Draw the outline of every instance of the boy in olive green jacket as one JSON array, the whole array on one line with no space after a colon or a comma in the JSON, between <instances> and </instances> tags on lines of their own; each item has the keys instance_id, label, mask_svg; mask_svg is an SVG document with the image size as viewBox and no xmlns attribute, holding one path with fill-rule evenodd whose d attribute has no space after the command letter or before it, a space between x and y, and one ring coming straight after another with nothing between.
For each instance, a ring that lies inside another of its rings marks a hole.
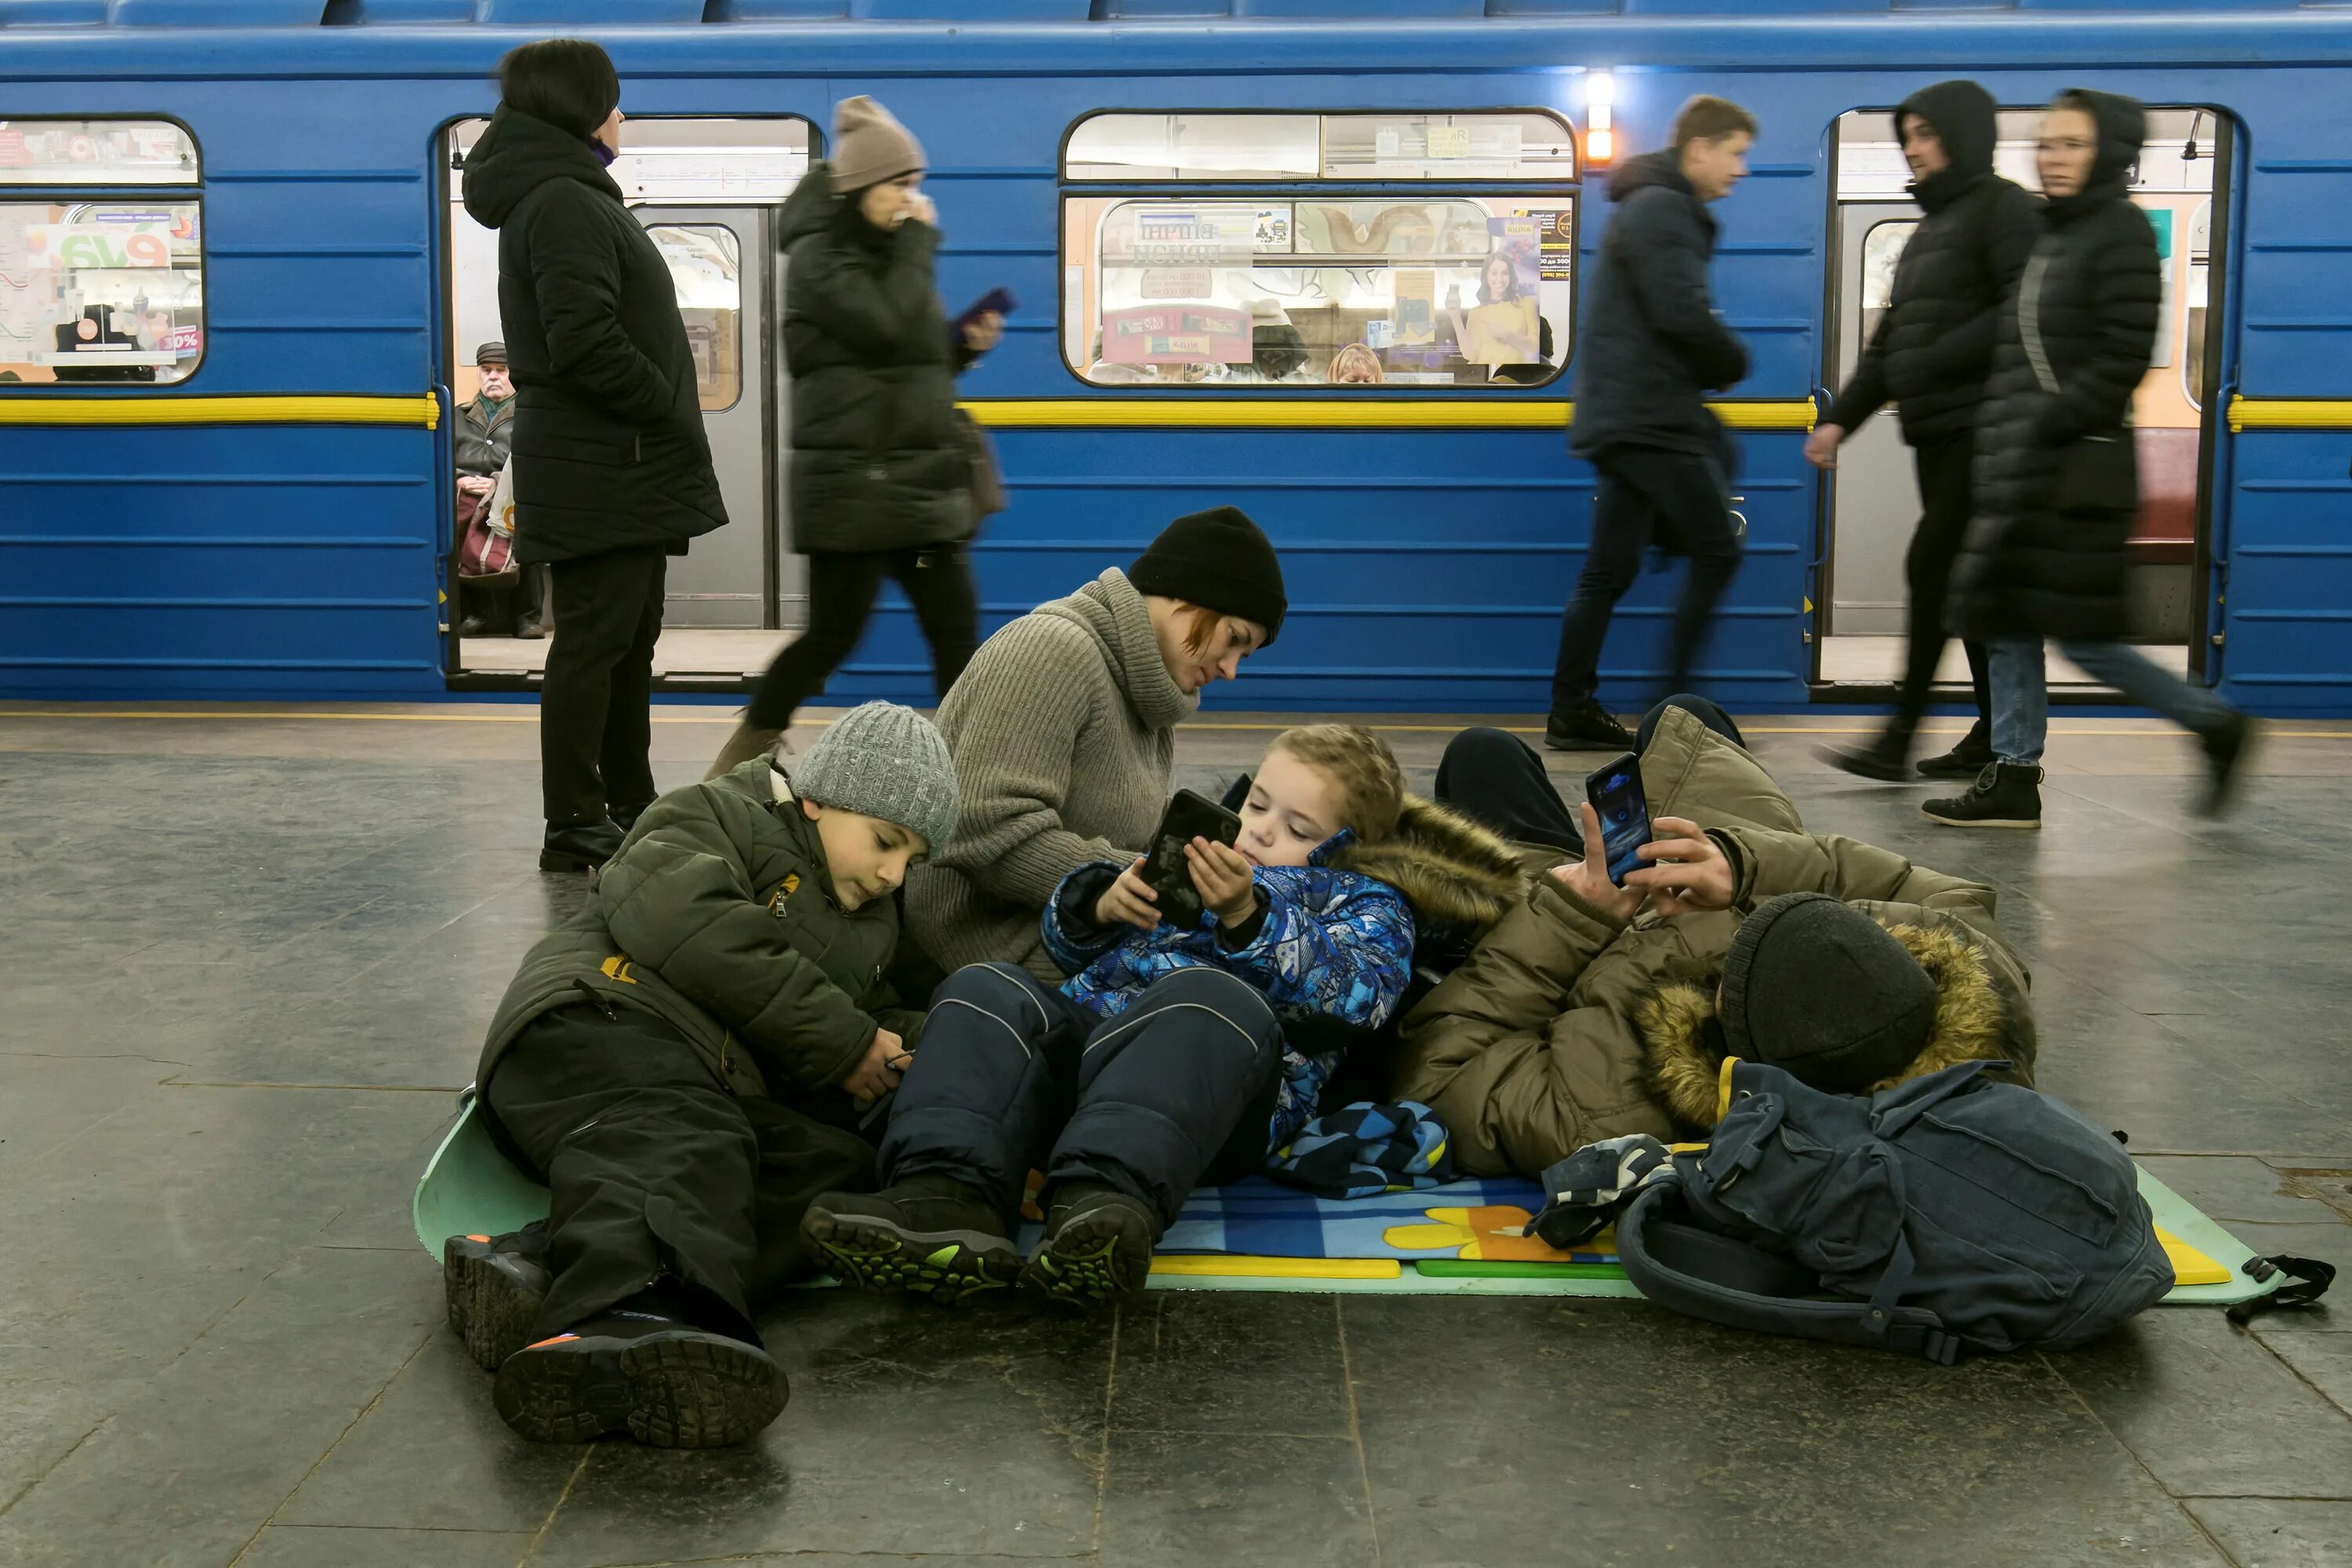
<instances>
[{"instance_id":1,"label":"boy in olive green jacket","mask_svg":"<svg viewBox=\"0 0 2352 1568\"><path fill-rule=\"evenodd\" d=\"M586 907L528 953L494 1019L476 1079L493 1138L552 1190L550 1221L508 1237L451 1237L443 1254L450 1320L478 1363L497 1371L496 1405L511 1427L538 1441L581 1441L620 1431L656 1446L713 1447L741 1441L773 1420L786 1398L784 1375L761 1347L752 1312L803 1263L796 1231L808 1200L833 1186L869 1182L873 1150L857 1131L864 1110L893 1090L922 1023L884 979L899 939L895 893L910 866L951 835L958 795L948 750L929 721L908 709L871 702L839 720L789 771L767 755L655 801L601 873Z\"/></svg>"}]
</instances>

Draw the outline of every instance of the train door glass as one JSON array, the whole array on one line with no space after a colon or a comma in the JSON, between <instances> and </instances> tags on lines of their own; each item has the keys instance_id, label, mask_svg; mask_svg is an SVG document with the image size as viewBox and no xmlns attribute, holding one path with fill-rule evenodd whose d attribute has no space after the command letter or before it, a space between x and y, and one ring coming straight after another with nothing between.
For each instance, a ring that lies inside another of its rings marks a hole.
<instances>
[{"instance_id":1,"label":"train door glass","mask_svg":"<svg viewBox=\"0 0 2352 1568\"><path fill-rule=\"evenodd\" d=\"M2203 353L2216 146L2210 111L2151 108L2147 141L2132 195L2154 226L2164 267L2164 305L2152 363L2136 395L2133 409L2143 501L2131 544L2135 638L2176 669L2189 667L2196 602L2192 566L2204 520L2198 512L2198 475L2210 426ZM1920 507L1911 457L1890 405L1849 437L1831 479L1827 554L1819 592L1816 681L1831 687L1890 685L1901 676L1906 616L1905 556ZM1887 111L1850 112L1839 121L1831 355L1833 389L1850 376L1886 301L1895 266L1920 215L1905 190L1910 178ZM2040 110L2002 110L1995 163L2000 174L2036 190L2033 149ZM1953 696L1966 689L1966 665L1957 644L1947 648L1938 681ZM2053 653L2051 683L2089 689L2088 680ZM2206 128L2201 154L2194 131Z\"/></svg>"},{"instance_id":2,"label":"train door glass","mask_svg":"<svg viewBox=\"0 0 2352 1568\"><path fill-rule=\"evenodd\" d=\"M790 552L782 476L788 384L776 342L782 268L772 243L772 215L804 174L812 154L810 122L797 118L632 120L611 174L668 266L693 353L700 405L730 522L669 563L664 636L656 653L656 674L669 680L734 686L762 668L806 617L805 563ZM464 162L488 121L475 119L450 126L446 294L453 364L446 382L460 406L478 392L478 346L504 339L498 306L498 234L475 223L463 208ZM549 642L509 637L511 604L456 582L454 671L527 678L544 668Z\"/></svg>"}]
</instances>

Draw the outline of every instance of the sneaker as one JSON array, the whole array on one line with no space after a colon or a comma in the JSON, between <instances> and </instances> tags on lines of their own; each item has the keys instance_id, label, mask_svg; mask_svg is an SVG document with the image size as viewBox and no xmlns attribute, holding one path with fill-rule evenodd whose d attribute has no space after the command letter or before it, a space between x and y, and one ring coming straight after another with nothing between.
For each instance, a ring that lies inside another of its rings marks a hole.
<instances>
[{"instance_id":1,"label":"sneaker","mask_svg":"<svg viewBox=\"0 0 2352 1568\"><path fill-rule=\"evenodd\" d=\"M1909 737L1889 730L1867 746L1821 745L1815 748L1816 758L1832 767L1856 776L1884 782L1907 782L1913 777L1909 759Z\"/></svg>"},{"instance_id":2,"label":"sneaker","mask_svg":"<svg viewBox=\"0 0 2352 1568\"><path fill-rule=\"evenodd\" d=\"M1973 779L1996 760L1991 747L1989 723L1980 718L1949 752L1922 760L1916 765L1918 775L1930 778Z\"/></svg>"},{"instance_id":3,"label":"sneaker","mask_svg":"<svg viewBox=\"0 0 2352 1568\"><path fill-rule=\"evenodd\" d=\"M552 1279L547 1262L550 1243L544 1221L497 1237L485 1235L453 1236L445 1242L443 1257L446 1306L450 1325L478 1365L493 1372L529 1342Z\"/></svg>"},{"instance_id":4,"label":"sneaker","mask_svg":"<svg viewBox=\"0 0 2352 1568\"><path fill-rule=\"evenodd\" d=\"M947 1176L915 1176L870 1195L829 1192L814 1201L803 1217L802 1237L811 1253L844 1281L872 1293L908 1291L948 1306L980 1293L1010 1288L1019 1276L1023 1262L997 1210L978 1190Z\"/></svg>"},{"instance_id":5,"label":"sneaker","mask_svg":"<svg viewBox=\"0 0 2352 1568\"><path fill-rule=\"evenodd\" d=\"M1595 700L1588 698L1565 713L1549 715L1544 736L1544 745L1552 750L1605 750L1622 752L1633 750L1634 737Z\"/></svg>"},{"instance_id":6,"label":"sneaker","mask_svg":"<svg viewBox=\"0 0 2352 1568\"><path fill-rule=\"evenodd\" d=\"M616 1310L519 1350L499 1367L494 1388L494 1406L511 1429L534 1442L583 1443L623 1432L648 1447L710 1449L742 1443L770 1425L782 1410L789 1394L785 1373L761 1347L656 1313Z\"/></svg>"},{"instance_id":7,"label":"sneaker","mask_svg":"<svg viewBox=\"0 0 2352 1568\"><path fill-rule=\"evenodd\" d=\"M2245 763L2256 746L2261 728L2259 721L2243 713L2233 713L2222 727L2201 740L2210 771L2209 787L2199 806L2200 816L2211 818L2224 815L2233 804L2245 777Z\"/></svg>"},{"instance_id":8,"label":"sneaker","mask_svg":"<svg viewBox=\"0 0 2352 1568\"><path fill-rule=\"evenodd\" d=\"M576 872L595 870L618 851L624 834L608 817L589 824L571 825L548 824L538 864L542 871Z\"/></svg>"},{"instance_id":9,"label":"sneaker","mask_svg":"<svg viewBox=\"0 0 2352 1568\"><path fill-rule=\"evenodd\" d=\"M2037 829L2042 825L2038 786L2043 773L2038 766L1996 763L1987 764L1965 796L1925 801L1922 809L1929 818L1948 826L1985 828Z\"/></svg>"},{"instance_id":10,"label":"sneaker","mask_svg":"<svg viewBox=\"0 0 2352 1568\"><path fill-rule=\"evenodd\" d=\"M1091 1184L1075 1184L1055 1195L1049 1212L1047 1236L1021 1274L1022 1285L1055 1301L1080 1308L1098 1308L1136 1300L1146 1288L1154 1247L1160 1232L1157 1215L1143 1203L1110 1187Z\"/></svg>"}]
</instances>

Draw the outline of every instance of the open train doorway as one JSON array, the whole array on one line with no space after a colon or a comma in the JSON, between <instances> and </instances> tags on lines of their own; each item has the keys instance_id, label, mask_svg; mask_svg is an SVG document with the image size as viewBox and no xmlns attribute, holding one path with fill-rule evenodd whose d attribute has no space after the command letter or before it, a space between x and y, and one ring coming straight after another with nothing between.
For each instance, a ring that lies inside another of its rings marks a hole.
<instances>
[{"instance_id":1,"label":"open train doorway","mask_svg":"<svg viewBox=\"0 0 2352 1568\"><path fill-rule=\"evenodd\" d=\"M2202 592L2198 564L2210 526L2201 480L2217 423L2218 355L2209 356L2209 297L2218 300L2231 141L2228 119L2203 109L2150 108L2148 135L2131 195L2154 226L2163 268L2163 301L2153 360L2132 405L2142 504L2132 539L2132 637L2160 663L2196 679ZM1890 405L1850 435L1828 479L1827 546L1817 591L1815 694L1828 700L1884 700L1902 677L1906 625L1905 554L1920 511L1913 462ZM1921 216L1906 193L1910 178L1888 110L1845 113L1836 124L1828 365L1832 392L1845 383L1888 301L1896 265ZM2040 109L2001 110L1995 167L2030 190L2039 189L2032 159ZM2095 698L2105 690L2052 649L2048 675L2053 697ZM1963 651L1951 642L1937 672L1937 700L1967 700L1969 678Z\"/></svg>"},{"instance_id":2,"label":"open train doorway","mask_svg":"<svg viewBox=\"0 0 2352 1568\"><path fill-rule=\"evenodd\" d=\"M772 233L776 212L806 172L812 156L810 122L800 118L630 119L612 174L668 265L696 366L699 403L729 521L669 564L656 677L666 685L733 688L761 669L806 621L806 562L791 552L783 472L790 388L778 338L783 279ZM484 389L477 351L505 337L498 308L498 235L476 223L463 208L465 157L488 121L469 119L446 130L449 386L461 416ZM450 563L452 674L491 683L534 679L544 668L549 642L529 633L548 616L537 574L488 584L463 580Z\"/></svg>"}]
</instances>

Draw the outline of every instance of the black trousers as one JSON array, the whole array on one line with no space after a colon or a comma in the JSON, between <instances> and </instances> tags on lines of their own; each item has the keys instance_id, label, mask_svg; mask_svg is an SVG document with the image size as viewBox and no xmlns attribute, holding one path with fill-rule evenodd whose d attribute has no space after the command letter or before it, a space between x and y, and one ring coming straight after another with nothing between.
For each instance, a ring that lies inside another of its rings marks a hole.
<instances>
[{"instance_id":1,"label":"black trousers","mask_svg":"<svg viewBox=\"0 0 2352 1568\"><path fill-rule=\"evenodd\" d=\"M1539 755L1518 738L1499 729L1479 727L1465 730L1447 744L1434 779L1433 799L1483 824L1513 842L1545 846L1580 855L1582 840L1579 817L1553 784ZM1717 734L1744 748L1744 738L1728 714L1706 698L1683 693L1658 703L1644 718L1636 735L1636 752L1645 752L1666 710L1685 709Z\"/></svg>"},{"instance_id":2,"label":"black trousers","mask_svg":"<svg viewBox=\"0 0 2352 1568\"><path fill-rule=\"evenodd\" d=\"M1670 630L1668 693L1689 689L1692 668L1720 598L1739 567L1744 552L1731 521L1726 479L1720 465L1711 458L1650 447L1617 447L1594 459L1599 481L1585 564L1563 616L1553 684L1551 712L1563 715L1597 693L1599 658L1615 605L1638 576L1645 548L1652 544L1688 558L1688 570Z\"/></svg>"},{"instance_id":3,"label":"black trousers","mask_svg":"<svg viewBox=\"0 0 2352 1568\"><path fill-rule=\"evenodd\" d=\"M931 652L936 693L942 700L977 649L978 605L966 551L959 545L877 552L813 552L809 557L809 626L773 661L749 709L746 721L756 729L781 730L789 727L799 706L818 693L859 641L884 577L895 578L908 598Z\"/></svg>"},{"instance_id":4,"label":"black trousers","mask_svg":"<svg viewBox=\"0 0 2352 1568\"><path fill-rule=\"evenodd\" d=\"M1889 737L1907 746L1925 714L1947 638L1947 609L1951 575L1972 515L1973 433L1964 433L1953 438L1915 449L1915 466L1924 510L1906 556L1908 608L1906 663ZM1990 710L1987 652L1981 642L1964 640L1979 723L1990 727Z\"/></svg>"},{"instance_id":5,"label":"black trousers","mask_svg":"<svg viewBox=\"0 0 2352 1568\"><path fill-rule=\"evenodd\" d=\"M917 1174L947 1174L987 1193L1010 1221L1030 1170L1044 1170L1048 1190L1070 1181L1106 1184L1153 1207L1165 1227L1195 1185L1236 1180L1264 1164L1280 1073L1282 1035L1269 1005L1242 980L1216 969L1184 970L1158 981L1126 1012L1100 1020L1013 964L982 964L960 969L939 988L914 1059L898 1088L878 1161L885 1185Z\"/></svg>"},{"instance_id":6,"label":"black trousers","mask_svg":"<svg viewBox=\"0 0 2352 1568\"><path fill-rule=\"evenodd\" d=\"M658 547L613 551L551 563L556 619L542 686L541 739L544 816L551 825L581 825L638 811L656 794L649 764L651 675L654 649L661 628L667 556Z\"/></svg>"},{"instance_id":7,"label":"black trousers","mask_svg":"<svg viewBox=\"0 0 2352 1568\"><path fill-rule=\"evenodd\" d=\"M524 1027L495 1068L483 1098L504 1151L550 1185L552 1286L539 1320L538 1337L557 1334L668 1277L690 1289L702 1326L758 1342L751 1319L761 1304L805 1267L798 1229L807 1204L825 1191L864 1189L871 1184L873 1148L857 1134L764 1099L730 1094L688 1041L653 1015L579 1004L553 1009Z\"/></svg>"}]
</instances>

